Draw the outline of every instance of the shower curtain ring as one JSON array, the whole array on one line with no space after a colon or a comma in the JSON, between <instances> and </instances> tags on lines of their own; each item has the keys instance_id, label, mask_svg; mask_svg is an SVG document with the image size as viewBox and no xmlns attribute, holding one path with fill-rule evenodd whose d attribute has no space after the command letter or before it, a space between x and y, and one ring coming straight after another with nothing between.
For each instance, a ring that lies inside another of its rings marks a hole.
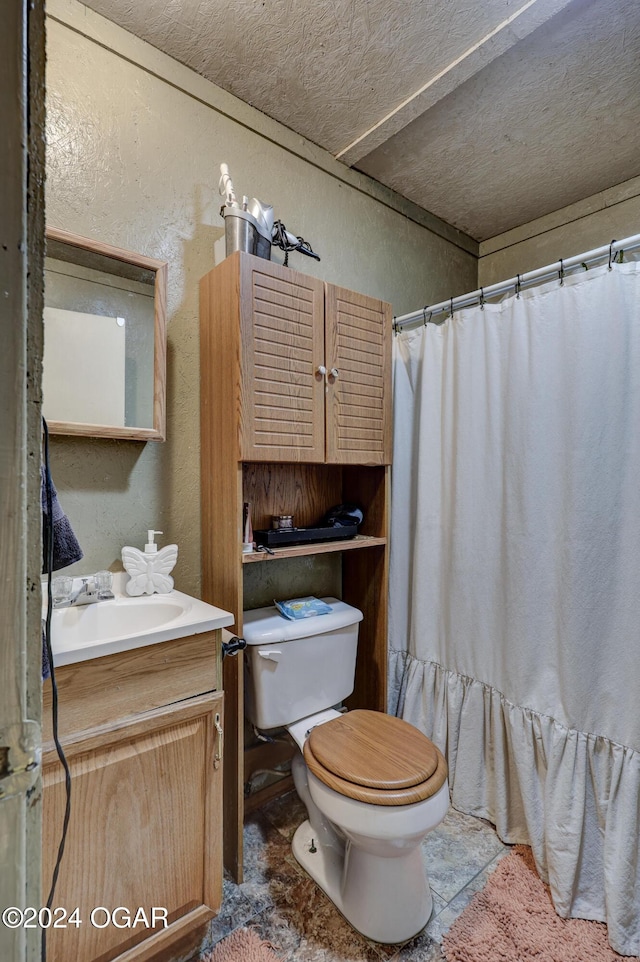
<instances>
[{"instance_id":1,"label":"shower curtain ring","mask_svg":"<svg viewBox=\"0 0 640 962\"><path fill-rule=\"evenodd\" d=\"M484 291L483 287L481 287L480 290L480 309L484 311L485 302Z\"/></svg>"},{"instance_id":2,"label":"shower curtain ring","mask_svg":"<svg viewBox=\"0 0 640 962\"><path fill-rule=\"evenodd\" d=\"M396 336L400 333L400 332L396 317L394 315L392 325L392 329L395 337Z\"/></svg>"},{"instance_id":3,"label":"shower curtain ring","mask_svg":"<svg viewBox=\"0 0 640 962\"><path fill-rule=\"evenodd\" d=\"M611 271L613 262L613 246L617 241L613 238L609 247L608 270Z\"/></svg>"},{"instance_id":4,"label":"shower curtain ring","mask_svg":"<svg viewBox=\"0 0 640 962\"><path fill-rule=\"evenodd\" d=\"M563 286L565 273L564 270L563 264L563 260L564 259L560 258L560 268L559 272L560 286Z\"/></svg>"},{"instance_id":5,"label":"shower curtain ring","mask_svg":"<svg viewBox=\"0 0 640 962\"><path fill-rule=\"evenodd\" d=\"M423 309L423 323L425 327L426 327L428 323L427 314L428 306L424 306Z\"/></svg>"},{"instance_id":6,"label":"shower curtain ring","mask_svg":"<svg viewBox=\"0 0 640 962\"><path fill-rule=\"evenodd\" d=\"M517 278L515 286L515 290L516 298L518 299L520 298L521 284L521 278L520 274L517 274Z\"/></svg>"},{"instance_id":7,"label":"shower curtain ring","mask_svg":"<svg viewBox=\"0 0 640 962\"><path fill-rule=\"evenodd\" d=\"M453 297L451 297L450 300L450 316L452 319L454 314L453 303Z\"/></svg>"}]
</instances>

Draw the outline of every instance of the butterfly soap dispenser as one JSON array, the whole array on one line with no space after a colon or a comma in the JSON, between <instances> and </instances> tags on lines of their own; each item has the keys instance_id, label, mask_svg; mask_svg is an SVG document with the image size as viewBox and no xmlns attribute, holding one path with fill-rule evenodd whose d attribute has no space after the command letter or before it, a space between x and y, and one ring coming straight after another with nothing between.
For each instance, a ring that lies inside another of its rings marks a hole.
<instances>
[{"instance_id":1,"label":"butterfly soap dispenser","mask_svg":"<svg viewBox=\"0 0 640 962\"><path fill-rule=\"evenodd\" d=\"M154 593L168 593L173 589L174 581L169 575L176 563L178 554L178 547L174 544L165 546L160 551L154 541L155 536L164 532L148 529L148 539L143 552L134 547L128 546L123 547L121 554L123 566L130 576L130 580L126 583L126 593L131 596L150 595Z\"/></svg>"}]
</instances>

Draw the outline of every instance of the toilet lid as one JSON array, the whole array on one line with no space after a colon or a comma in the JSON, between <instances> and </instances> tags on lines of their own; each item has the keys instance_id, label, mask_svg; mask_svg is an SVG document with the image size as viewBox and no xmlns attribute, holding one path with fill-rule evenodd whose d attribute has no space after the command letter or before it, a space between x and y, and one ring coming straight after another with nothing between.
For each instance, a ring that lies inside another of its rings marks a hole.
<instances>
[{"instance_id":1,"label":"toilet lid","mask_svg":"<svg viewBox=\"0 0 640 962\"><path fill-rule=\"evenodd\" d=\"M444 761L436 747L425 735L403 720L380 712L365 710L353 710L313 729L305 745L305 758L312 771L328 784L328 780L321 772L329 773L341 781L383 792L397 793L403 789L410 789L429 781Z\"/></svg>"}]
</instances>

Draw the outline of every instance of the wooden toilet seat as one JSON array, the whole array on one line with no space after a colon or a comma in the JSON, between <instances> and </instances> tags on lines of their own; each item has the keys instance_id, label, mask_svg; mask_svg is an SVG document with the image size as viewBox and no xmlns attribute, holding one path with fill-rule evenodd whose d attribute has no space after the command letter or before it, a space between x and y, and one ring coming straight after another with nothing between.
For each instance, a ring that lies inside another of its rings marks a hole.
<instances>
[{"instance_id":1,"label":"wooden toilet seat","mask_svg":"<svg viewBox=\"0 0 640 962\"><path fill-rule=\"evenodd\" d=\"M442 754L425 735L403 720L383 713L367 710L354 710L318 726L312 730L304 745L304 759L310 771L327 786L342 795L370 804L396 806L406 805L425 800L433 795L442 787L447 777L447 764Z\"/></svg>"}]
</instances>

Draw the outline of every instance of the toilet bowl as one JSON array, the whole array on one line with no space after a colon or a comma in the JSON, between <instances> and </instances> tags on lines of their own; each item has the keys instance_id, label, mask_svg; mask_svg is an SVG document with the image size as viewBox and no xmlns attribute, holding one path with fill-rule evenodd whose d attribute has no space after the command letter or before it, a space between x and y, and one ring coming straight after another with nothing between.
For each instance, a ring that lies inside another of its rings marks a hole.
<instances>
[{"instance_id":1,"label":"toilet bowl","mask_svg":"<svg viewBox=\"0 0 640 962\"><path fill-rule=\"evenodd\" d=\"M402 719L371 710L338 711L334 708L353 691L360 611L334 598L324 598L332 613L289 623L272 607L244 612L244 636L248 646L245 667L246 712L255 727L266 730L285 726L301 751L293 758L292 771L295 786L309 817L295 832L292 853L356 930L374 941L393 944L409 940L427 924L433 906L421 852L421 841L445 816L449 806L446 762L437 747L423 734Z\"/></svg>"},{"instance_id":2,"label":"toilet bowl","mask_svg":"<svg viewBox=\"0 0 640 962\"><path fill-rule=\"evenodd\" d=\"M441 822L450 807L446 763L442 755L424 735L402 720L376 712L356 711L345 714L325 712L287 727L301 751L293 760L292 772L296 789L307 809L309 818L296 831L292 845L294 856L348 920L359 932L378 943L400 943L413 937L428 923L433 905L422 857L421 844L426 835ZM320 767L313 751L313 740L322 735L319 753L331 767ZM377 767L368 754L372 738L379 754ZM400 757L394 757L400 739L406 742ZM411 754L418 749L415 765ZM335 752L329 755L329 745L333 744Z\"/></svg>"}]
</instances>

